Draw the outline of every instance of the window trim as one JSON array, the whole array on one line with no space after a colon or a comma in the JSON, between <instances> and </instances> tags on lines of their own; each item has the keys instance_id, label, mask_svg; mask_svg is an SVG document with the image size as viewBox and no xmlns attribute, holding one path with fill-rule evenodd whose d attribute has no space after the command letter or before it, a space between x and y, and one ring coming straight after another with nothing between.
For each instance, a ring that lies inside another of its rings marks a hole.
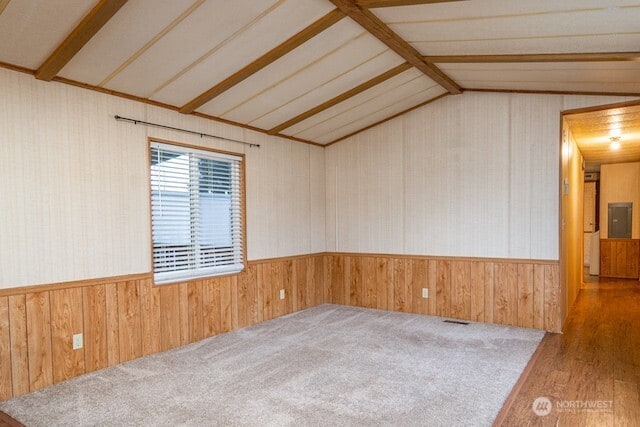
<instances>
[{"instance_id":1,"label":"window trim","mask_svg":"<svg viewBox=\"0 0 640 427\"><path fill-rule=\"evenodd\" d=\"M179 283L187 283L202 280L224 277L237 276L243 273L247 270L247 261L246 202L246 157L245 153L227 151L204 146L195 145L153 137L147 137L146 152L147 165L146 172L148 197L149 197L148 209L149 231L150 254L151 278L154 286L161 286ZM242 237L242 253L243 269L237 272L212 275L203 274L205 275L183 279L173 279L156 283L155 277L154 258L153 225L152 217L153 213L152 198L151 173L151 148L153 143L169 144L185 148L220 154L241 157L239 182L240 186Z\"/></svg>"}]
</instances>

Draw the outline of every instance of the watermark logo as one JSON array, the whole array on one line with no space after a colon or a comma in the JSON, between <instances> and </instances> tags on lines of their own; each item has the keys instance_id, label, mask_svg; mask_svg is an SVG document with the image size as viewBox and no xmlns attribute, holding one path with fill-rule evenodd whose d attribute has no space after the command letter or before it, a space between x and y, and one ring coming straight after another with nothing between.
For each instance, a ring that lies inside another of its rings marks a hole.
<instances>
[{"instance_id":1,"label":"watermark logo","mask_svg":"<svg viewBox=\"0 0 640 427\"><path fill-rule=\"evenodd\" d=\"M533 401L532 408L533 412L538 416L543 417L549 415L554 409L561 414L563 412L568 413L591 412L613 412L613 401L607 400L556 400L555 405L554 405L549 398L542 396L537 398Z\"/></svg>"},{"instance_id":2,"label":"watermark logo","mask_svg":"<svg viewBox=\"0 0 640 427\"><path fill-rule=\"evenodd\" d=\"M532 405L532 409L534 413L538 416L546 416L550 414L552 410L552 404L550 400L546 397L539 397L534 400Z\"/></svg>"}]
</instances>

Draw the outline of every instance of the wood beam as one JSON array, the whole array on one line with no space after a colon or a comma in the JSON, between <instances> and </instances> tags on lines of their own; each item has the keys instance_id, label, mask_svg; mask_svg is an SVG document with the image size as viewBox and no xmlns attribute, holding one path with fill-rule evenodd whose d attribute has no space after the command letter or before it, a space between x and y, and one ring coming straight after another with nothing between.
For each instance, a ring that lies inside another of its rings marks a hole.
<instances>
[{"instance_id":1,"label":"wood beam","mask_svg":"<svg viewBox=\"0 0 640 427\"><path fill-rule=\"evenodd\" d=\"M354 0L331 0L339 9L398 54L402 57L410 64L422 72L447 90L450 94L459 94L463 91L455 82L434 65L425 61L420 53L392 30L371 12L357 5Z\"/></svg>"},{"instance_id":2,"label":"wood beam","mask_svg":"<svg viewBox=\"0 0 640 427\"><path fill-rule=\"evenodd\" d=\"M271 129L269 132L273 134L278 133L300 122L344 101L381 83L411 68L411 64L404 63L363 83L309 110L304 112L285 122Z\"/></svg>"},{"instance_id":3,"label":"wood beam","mask_svg":"<svg viewBox=\"0 0 640 427\"><path fill-rule=\"evenodd\" d=\"M57 74L86 44L127 2L127 0L100 0L88 14L83 19L80 23L57 48L40 67L36 72L35 77L40 80L51 81Z\"/></svg>"},{"instance_id":4,"label":"wood beam","mask_svg":"<svg viewBox=\"0 0 640 427\"><path fill-rule=\"evenodd\" d=\"M4 11L5 9L8 5L10 1L11 0L0 0L0 16Z\"/></svg>"},{"instance_id":5,"label":"wood beam","mask_svg":"<svg viewBox=\"0 0 640 427\"><path fill-rule=\"evenodd\" d=\"M312 24L262 56L197 97L186 104L179 111L186 114L191 113L217 96L233 87L285 55L344 18L345 14L338 9L335 9Z\"/></svg>"},{"instance_id":6,"label":"wood beam","mask_svg":"<svg viewBox=\"0 0 640 427\"><path fill-rule=\"evenodd\" d=\"M362 7L370 8L391 7L417 5L431 4L452 2L463 1L467 0L356 0L356 4Z\"/></svg>"},{"instance_id":7,"label":"wood beam","mask_svg":"<svg viewBox=\"0 0 640 427\"><path fill-rule=\"evenodd\" d=\"M600 53L566 53L544 54L524 54L502 55L462 55L440 56L423 56L424 60L431 63L522 63L545 62L590 62L613 61L640 61L640 52L604 52Z\"/></svg>"}]
</instances>

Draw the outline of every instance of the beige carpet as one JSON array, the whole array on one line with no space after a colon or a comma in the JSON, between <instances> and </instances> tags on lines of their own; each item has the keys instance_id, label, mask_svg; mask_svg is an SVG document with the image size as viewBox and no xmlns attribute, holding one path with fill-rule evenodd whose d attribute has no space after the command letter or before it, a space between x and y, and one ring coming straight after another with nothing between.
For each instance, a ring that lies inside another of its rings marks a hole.
<instances>
[{"instance_id":1,"label":"beige carpet","mask_svg":"<svg viewBox=\"0 0 640 427\"><path fill-rule=\"evenodd\" d=\"M490 426L544 334L540 331L476 323L465 325L444 323L442 318L323 304L317 307L160 354L150 356L80 377L1 403L0 409L29 426L156 425L254 425L259 426L312 425Z\"/></svg>"}]
</instances>

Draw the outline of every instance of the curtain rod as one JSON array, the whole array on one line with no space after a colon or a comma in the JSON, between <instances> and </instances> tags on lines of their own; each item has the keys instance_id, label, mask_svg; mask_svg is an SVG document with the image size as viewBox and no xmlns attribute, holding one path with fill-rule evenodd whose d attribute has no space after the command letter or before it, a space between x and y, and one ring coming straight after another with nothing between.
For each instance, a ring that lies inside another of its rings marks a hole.
<instances>
[{"instance_id":1,"label":"curtain rod","mask_svg":"<svg viewBox=\"0 0 640 427\"><path fill-rule=\"evenodd\" d=\"M135 125L141 124L146 126L159 128L177 131L191 134L200 136L202 138L206 137L211 138L243 144L252 147L260 148L260 144L251 143L219 136L195 131L173 127L155 123L148 122L140 120L128 118L116 115L114 117L116 121L122 121L134 124Z\"/></svg>"}]
</instances>

